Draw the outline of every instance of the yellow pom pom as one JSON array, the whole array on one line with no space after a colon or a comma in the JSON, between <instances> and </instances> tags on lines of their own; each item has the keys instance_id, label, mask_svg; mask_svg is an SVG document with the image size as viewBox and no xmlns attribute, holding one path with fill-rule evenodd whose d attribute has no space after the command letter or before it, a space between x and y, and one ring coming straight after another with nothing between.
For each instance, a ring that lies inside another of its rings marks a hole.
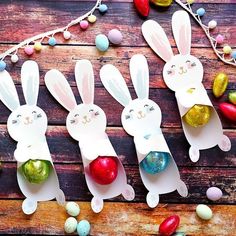
<instances>
[{"instance_id":1,"label":"yellow pom pom","mask_svg":"<svg viewBox=\"0 0 236 236\"><path fill-rule=\"evenodd\" d=\"M187 3L190 4L190 5L194 3L194 0L187 0Z\"/></svg>"},{"instance_id":2,"label":"yellow pom pom","mask_svg":"<svg viewBox=\"0 0 236 236\"><path fill-rule=\"evenodd\" d=\"M91 15L88 17L88 21L91 23L95 23L96 21L96 16L95 15Z\"/></svg>"},{"instance_id":3,"label":"yellow pom pom","mask_svg":"<svg viewBox=\"0 0 236 236\"><path fill-rule=\"evenodd\" d=\"M227 45L223 47L223 52L226 54L230 54L232 52L232 48L228 45Z\"/></svg>"},{"instance_id":4,"label":"yellow pom pom","mask_svg":"<svg viewBox=\"0 0 236 236\"><path fill-rule=\"evenodd\" d=\"M37 51L41 51L42 47L41 43L39 42L35 42L34 47L35 50Z\"/></svg>"}]
</instances>

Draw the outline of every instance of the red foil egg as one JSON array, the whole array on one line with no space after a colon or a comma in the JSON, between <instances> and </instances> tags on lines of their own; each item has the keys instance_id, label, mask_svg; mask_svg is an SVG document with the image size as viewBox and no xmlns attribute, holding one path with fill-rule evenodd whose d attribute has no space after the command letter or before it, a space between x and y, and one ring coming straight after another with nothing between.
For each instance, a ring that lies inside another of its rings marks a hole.
<instances>
[{"instance_id":1,"label":"red foil egg","mask_svg":"<svg viewBox=\"0 0 236 236\"><path fill-rule=\"evenodd\" d=\"M172 216L171 216L167 218L160 224L159 229L159 233L164 236L169 236L173 234L176 230L179 225L180 221L180 220L179 216L175 215L174 215Z\"/></svg>"},{"instance_id":2,"label":"red foil egg","mask_svg":"<svg viewBox=\"0 0 236 236\"><path fill-rule=\"evenodd\" d=\"M102 185L106 185L110 184L116 179L118 172L118 166L117 162L116 157L108 156L100 156L90 163L89 168L91 177L93 178L95 182Z\"/></svg>"},{"instance_id":3,"label":"red foil egg","mask_svg":"<svg viewBox=\"0 0 236 236\"><path fill-rule=\"evenodd\" d=\"M135 0L133 1L136 8L140 15L144 16L142 17L147 17L149 14L150 9L149 2L148 0Z\"/></svg>"}]
</instances>

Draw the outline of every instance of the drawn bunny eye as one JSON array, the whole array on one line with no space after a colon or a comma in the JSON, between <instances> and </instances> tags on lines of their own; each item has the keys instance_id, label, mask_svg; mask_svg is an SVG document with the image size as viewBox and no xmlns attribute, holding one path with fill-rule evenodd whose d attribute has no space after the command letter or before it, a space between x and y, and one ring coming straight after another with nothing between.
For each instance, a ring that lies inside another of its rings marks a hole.
<instances>
[{"instance_id":1,"label":"drawn bunny eye","mask_svg":"<svg viewBox=\"0 0 236 236\"><path fill-rule=\"evenodd\" d=\"M172 64L171 69L167 70L167 74L170 75L174 75L175 73L175 67L177 66L173 65Z\"/></svg>"},{"instance_id":2,"label":"drawn bunny eye","mask_svg":"<svg viewBox=\"0 0 236 236\"><path fill-rule=\"evenodd\" d=\"M132 109L129 110L130 114L131 113L135 111Z\"/></svg>"},{"instance_id":3,"label":"drawn bunny eye","mask_svg":"<svg viewBox=\"0 0 236 236\"><path fill-rule=\"evenodd\" d=\"M37 115L37 118L41 118L42 116L41 112L40 114Z\"/></svg>"},{"instance_id":4,"label":"drawn bunny eye","mask_svg":"<svg viewBox=\"0 0 236 236\"><path fill-rule=\"evenodd\" d=\"M93 112L95 110L91 109L90 108L89 112Z\"/></svg>"},{"instance_id":5,"label":"drawn bunny eye","mask_svg":"<svg viewBox=\"0 0 236 236\"><path fill-rule=\"evenodd\" d=\"M96 111L94 115L96 116L100 115L99 114L98 110L97 113Z\"/></svg>"},{"instance_id":6,"label":"drawn bunny eye","mask_svg":"<svg viewBox=\"0 0 236 236\"><path fill-rule=\"evenodd\" d=\"M19 114L15 117L20 118L22 116Z\"/></svg>"},{"instance_id":7,"label":"drawn bunny eye","mask_svg":"<svg viewBox=\"0 0 236 236\"><path fill-rule=\"evenodd\" d=\"M143 106L146 108L147 112L148 113L154 110L154 107L152 105L151 107L147 104Z\"/></svg>"},{"instance_id":8,"label":"drawn bunny eye","mask_svg":"<svg viewBox=\"0 0 236 236\"><path fill-rule=\"evenodd\" d=\"M70 120L70 124L74 124L75 122L74 118L73 120Z\"/></svg>"},{"instance_id":9,"label":"drawn bunny eye","mask_svg":"<svg viewBox=\"0 0 236 236\"><path fill-rule=\"evenodd\" d=\"M12 124L17 124L18 122L18 120L12 120Z\"/></svg>"},{"instance_id":10,"label":"drawn bunny eye","mask_svg":"<svg viewBox=\"0 0 236 236\"><path fill-rule=\"evenodd\" d=\"M38 112L34 111L33 110L32 114L36 114Z\"/></svg>"},{"instance_id":11,"label":"drawn bunny eye","mask_svg":"<svg viewBox=\"0 0 236 236\"><path fill-rule=\"evenodd\" d=\"M189 61L191 60L187 60L186 63L189 69L190 69L196 66L196 63L194 62Z\"/></svg>"},{"instance_id":12,"label":"drawn bunny eye","mask_svg":"<svg viewBox=\"0 0 236 236\"><path fill-rule=\"evenodd\" d=\"M79 117L79 114L75 114L74 117Z\"/></svg>"},{"instance_id":13,"label":"drawn bunny eye","mask_svg":"<svg viewBox=\"0 0 236 236\"><path fill-rule=\"evenodd\" d=\"M126 115L125 118L127 120L132 118L132 116L130 115Z\"/></svg>"}]
</instances>

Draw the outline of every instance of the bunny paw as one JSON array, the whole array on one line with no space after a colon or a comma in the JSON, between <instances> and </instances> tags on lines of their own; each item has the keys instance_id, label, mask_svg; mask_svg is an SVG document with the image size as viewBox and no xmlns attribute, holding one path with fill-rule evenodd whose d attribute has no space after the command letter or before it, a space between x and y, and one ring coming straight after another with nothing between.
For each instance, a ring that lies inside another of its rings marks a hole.
<instances>
[{"instance_id":1,"label":"bunny paw","mask_svg":"<svg viewBox=\"0 0 236 236\"><path fill-rule=\"evenodd\" d=\"M22 209L24 213L28 215L32 214L36 211L37 207L37 201L31 200L27 198L23 201L22 205Z\"/></svg>"},{"instance_id":2,"label":"bunny paw","mask_svg":"<svg viewBox=\"0 0 236 236\"><path fill-rule=\"evenodd\" d=\"M158 205L159 201L159 194L155 193L153 193L149 192L146 197L146 199L147 203L150 208L154 208Z\"/></svg>"},{"instance_id":3,"label":"bunny paw","mask_svg":"<svg viewBox=\"0 0 236 236\"><path fill-rule=\"evenodd\" d=\"M183 197L187 197L188 195L188 190L186 185L181 179L178 184L177 189L178 193Z\"/></svg>"},{"instance_id":4,"label":"bunny paw","mask_svg":"<svg viewBox=\"0 0 236 236\"><path fill-rule=\"evenodd\" d=\"M134 199L135 195L135 194L134 190L132 186L127 184L123 192L122 193L123 196L126 200L131 201Z\"/></svg>"},{"instance_id":5,"label":"bunny paw","mask_svg":"<svg viewBox=\"0 0 236 236\"><path fill-rule=\"evenodd\" d=\"M103 204L104 206L103 200L101 198L93 197L92 201L91 202L91 207L94 212L97 213L101 212L102 208L103 210Z\"/></svg>"},{"instance_id":6,"label":"bunny paw","mask_svg":"<svg viewBox=\"0 0 236 236\"><path fill-rule=\"evenodd\" d=\"M195 149L192 145L189 150L189 156L192 162L197 162L199 159L200 155L200 151L196 148Z\"/></svg>"},{"instance_id":7,"label":"bunny paw","mask_svg":"<svg viewBox=\"0 0 236 236\"><path fill-rule=\"evenodd\" d=\"M219 144L218 145L221 150L225 152L229 151L231 148L231 142L229 138L225 135L223 135L221 140Z\"/></svg>"},{"instance_id":8,"label":"bunny paw","mask_svg":"<svg viewBox=\"0 0 236 236\"><path fill-rule=\"evenodd\" d=\"M59 189L56 197L57 203L62 206L66 205L65 204L65 196L62 190L60 189Z\"/></svg>"}]
</instances>

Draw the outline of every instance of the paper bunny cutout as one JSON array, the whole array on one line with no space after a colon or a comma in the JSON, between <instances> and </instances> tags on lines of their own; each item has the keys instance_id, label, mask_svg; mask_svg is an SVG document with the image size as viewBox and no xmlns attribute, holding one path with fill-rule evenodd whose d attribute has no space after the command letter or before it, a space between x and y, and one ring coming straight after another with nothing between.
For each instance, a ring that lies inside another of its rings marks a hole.
<instances>
[{"instance_id":1,"label":"paper bunny cutout","mask_svg":"<svg viewBox=\"0 0 236 236\"><path fill-rule=\"evenodd\" d=\"M57 70L54 69L47 72L45 76L45 82L48 89L55 99L65 108L69 111L66 121L66 125L69 133L75 140L79 141L79 145L82 157L87 185L90 191L94 197L91 202L91 206L94 212L99 213L103 208L103 200L115 197L122 194L126 200L133 200L135 195L132 187L127 184L127 177L124 168L115 151L105 131L106 129L106 116L104 112L101 108L94 104L94 75L91 63L87 60L80 60L76 63L75 72L76 83L83 103L78 105L77 104L74 96L69 84L63 74ZM116 159L118 166L118 173L116 179L111 183L106 185L102 185L95 182L91 175L89 165L100 156L111 156Z\"/></svg>"},{"instance_id":2,"label":"paper bunny cutout","mask_svg":"<svg viewBox=\"0 0 236 236\"><path fill-rule=\"evenodd\" d=\"M176 55L173 54L169 41L162 27L156 22L152 20L149 20L143 23L142 28L142 32L145 39L149 45L159 57L163 59L166 63L163 70L163 75L165 83L171 90L175 91L175 95L177 100L179 111L181 116L182 126L186 137L190 145L189 153L190 159L194 162L198 161L200 154L200 150L207 149L218 145L221 150L225 151L229 151L231 147L231 143L228 137L224 135L222 125L217 113L212 104L202 83L203 75L203 67L200 60L190 54L191 46L191 26L189 16L185 11L180 10L174 13L172 17L172 31L180 54ZM189 125L185 122L183 120L184 115L196 104L209 106L211 109L211 116L210 120L206 125L196 128Z\"/></svg>"},{"instance_id":3,"label":"paper bunny cutout","mask_svg":"<svg viewBox=\"0 0 236 236\"><path fill-rule=\"evenodd\" d=\"M107 90L120 104L124 106L121 116L122 125L127 133L133 136L139 163L139 167L140 173L143 183L149 192L148 193L146 199L148 205L152 208L156 207L159 202L159 195L171 192L177 190L181 196L186 197L188 193L186 185L180 178L178 168L171 154L165 139L160 128L162 116L159 106L153 101L148 98L149 94L149 74L148 65L145 57L140 54L132 56L130 63L130 74L134 88L138 97L137 99L132 100L127 86L121 74L117 68L110 64L103 66L100 71L101 80L104 86ZM167 168L163 171L156 174L147 173L141 166L142 161L152 152L168 154L170 160Z\"/></svg>"},{"instance_id":4,"label":"paper bunny cutout","mask_svg":"<svg viewBox=\"0 0 236 236\"><path fill-rule=\"evenodd\" d=\"M17 147L14 153L14 156L17 162L17 179L19 187L26 198L23 202L22 207L24 214L33 214L37 208L37 202L50 200L56 198L57 202L62 205L65 203L65 198L64 194L60 188L58 179L51 157L45 135L47 127L47 117L44 111L36 105L38 96L39 86L39 71L37 63L29 60L22 65L21 74L21 80L23 92L26 104L20 106L20 104L16 89L10 74L5 70L0 73L0 98L2 101L12 112L9 117L7 123L7 128L10 135L17 143ZM52 166L53 167L47 180L40 184L33 184L26 180L22 174L19 167L30 159L37 159L50 161Z\"/></svg>"}]
</instances>

